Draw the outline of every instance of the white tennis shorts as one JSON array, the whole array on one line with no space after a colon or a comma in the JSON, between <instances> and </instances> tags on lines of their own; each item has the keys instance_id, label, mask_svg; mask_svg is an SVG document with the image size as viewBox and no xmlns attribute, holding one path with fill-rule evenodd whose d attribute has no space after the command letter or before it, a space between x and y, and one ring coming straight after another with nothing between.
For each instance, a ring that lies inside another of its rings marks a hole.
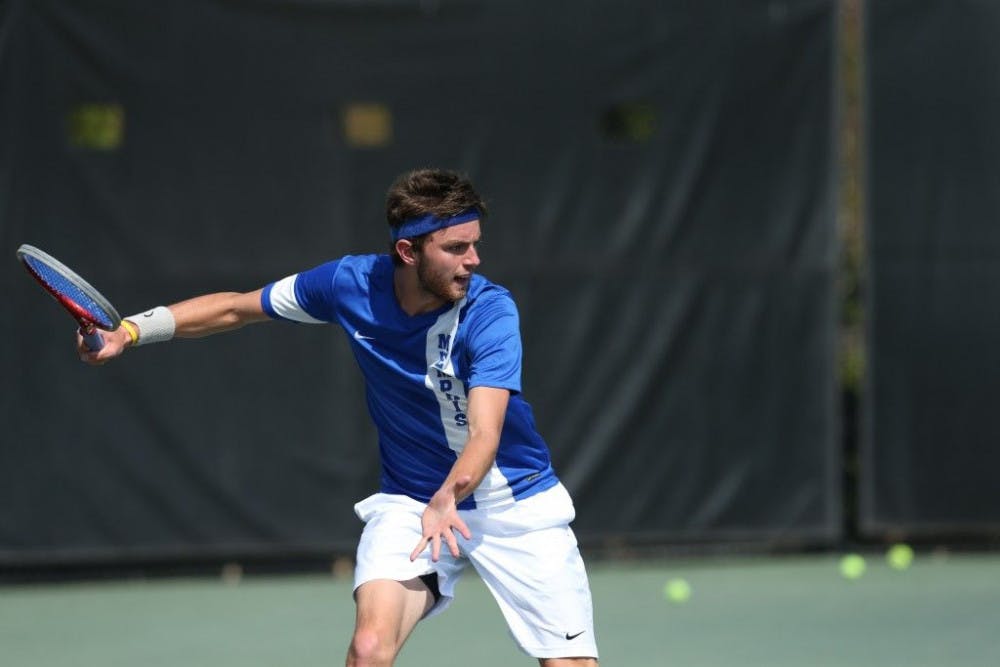
<instances>
[{"instance_id":1,"label":"white tennis shorts","mask_svg":"<svg viewBox=\"0 0 1000 667\"><path fill-rule=\"evenodd\" d=\"M456 583L470 562L496 599L517 645L528 655L537 658L598 657L593 625L592 602L587 575L570 523L576 517L572 501L564 487L560 485L502 508L459 510L473 536L470 541L455 533L461 554L455 559L444 544L437 564L432 561L429 546L414 563L408 558L422 536L421 517L426 505L403 495L377 493L356 504L355 513L366 524L358 546L354 588L374 579L408 580L436 571L442 599L427 613L427 618L441 612L453 601Z\"/></svg>"}]
</instances>

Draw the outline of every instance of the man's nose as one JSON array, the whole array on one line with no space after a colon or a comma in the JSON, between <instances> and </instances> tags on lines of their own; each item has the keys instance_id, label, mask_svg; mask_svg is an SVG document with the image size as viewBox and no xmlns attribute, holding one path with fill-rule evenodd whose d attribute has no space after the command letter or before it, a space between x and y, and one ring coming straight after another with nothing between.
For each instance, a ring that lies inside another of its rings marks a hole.
<instances>
[{"instance_id":1,"label":"man's nose","mask_svg":"<svg viewBox=\"0 0 1000 667\"><path fill-rule=\"evenodd\" d=\"M479 265L481 261L479 257L478 252L475 246L470 246L469 250L466 255L465 260L465 264L475 267Z\"/></svg>"}]
</instances>

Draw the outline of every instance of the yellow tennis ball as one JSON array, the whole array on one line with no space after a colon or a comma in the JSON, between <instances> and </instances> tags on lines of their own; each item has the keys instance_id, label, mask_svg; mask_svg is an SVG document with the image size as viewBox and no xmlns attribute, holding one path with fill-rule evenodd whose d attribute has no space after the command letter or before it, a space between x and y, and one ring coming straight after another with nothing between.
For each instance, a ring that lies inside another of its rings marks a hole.
<instances>
[{"instance_id":1,"label":"yellow tennis ball","mask_svg":"<svg viewBox=\"0 0 1000 667\"><path fill-rule=\"evenodd\" d=\"M843 577L850 580L856 580L865 574L866 568L866 563L864 558L857 554L847 554L840 561L840 571Z\"/></svg>"},{"instance_id":2,"label":"yellow tennis ball","mask_svg":"<svg viewBox=\"0 0 1000 667\"><path fill-rule=\"evenodd\" d=\"M900 543L892 546L887 552L886 557L889 566L897 570L905 570L911 565L914 558L914 553L911 547L906 544Z\"/></svg>"},{"instance_id":3,"label":"yellow tennis ball","mask_svg":"<svg viewBox=\"0 0 1000 667\"><path fill-rule=\"evenodd\" d=\"M686 602L690 599L692 592L690 584L684 578L674 578L667 581L664 587L663 592L666 599L673 603L680 604Z\"/></svg>"}]
</instances>

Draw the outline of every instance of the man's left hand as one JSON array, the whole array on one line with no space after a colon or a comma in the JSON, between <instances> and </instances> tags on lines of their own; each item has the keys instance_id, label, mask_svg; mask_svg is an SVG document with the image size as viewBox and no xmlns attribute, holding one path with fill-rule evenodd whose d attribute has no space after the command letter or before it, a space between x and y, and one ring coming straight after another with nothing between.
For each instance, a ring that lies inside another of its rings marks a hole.
<instances>
[{"instance_id":1,"label":"man's left hand","mask_svg":"<svg viewBox=\"0 0 1000 667\"><path fill-rule=\"evenodd\" d=\"M454 530L456 530L467 540L472 538L471 532L458 513L456 497L469 483L471 479L464 477L451 487L445 486L432 497L422 515L422 538L409 557L411 561L415 561L430 543L432 561L437 562L440 556L442 542L446 543L451 554L457 558L460 554Z\"/></svg>"}]
</instances>

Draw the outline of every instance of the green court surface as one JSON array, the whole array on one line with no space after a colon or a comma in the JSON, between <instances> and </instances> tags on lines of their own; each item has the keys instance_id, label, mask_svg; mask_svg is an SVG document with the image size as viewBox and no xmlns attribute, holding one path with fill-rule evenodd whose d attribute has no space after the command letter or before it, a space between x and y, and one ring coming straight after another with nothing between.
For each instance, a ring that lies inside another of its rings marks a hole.
<instances>
[{"instance_id":1,"label":"green court surface","mask_svg":"<svg viewBox=\"0 0 1000 667\"><path fill-rule=\"evenodd\" d=\"M648 561L629 564L598 562L590 566L602 666L760 666L994 667L1000 664L1000 555L919 554L909 570L892 570L877 553L868 553L866 573L854 581L841 577L837 555ZM342 664L353 621L349 581L314 574L276 577L247 577L234 584L214 578L0 586L0 664L4 667L231 667L325 666ZM444 614L420 625L405 647L396 665L502 667L537 664L514 648L499 613L481 581L471 572L459 586L457 602ZM663 594L664 583L671 578L685 578L693 592L687 603L669 602Z\"/></svg>"}]
</instances>

